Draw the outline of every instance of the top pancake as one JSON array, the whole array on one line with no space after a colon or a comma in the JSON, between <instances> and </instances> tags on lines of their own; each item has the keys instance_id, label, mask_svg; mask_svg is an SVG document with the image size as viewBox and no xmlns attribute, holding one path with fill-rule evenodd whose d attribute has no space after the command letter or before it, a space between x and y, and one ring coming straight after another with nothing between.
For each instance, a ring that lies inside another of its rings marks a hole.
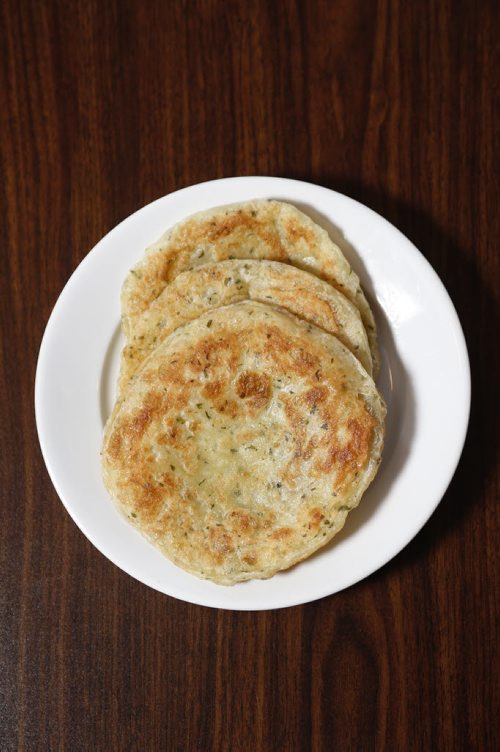
<instances>
[{"instance_id":1,"label":"top pancake","mask_svg":"<svg viewBox=\"0 0 500 752\"><path fill-rule=\"evenodd\" d=\"M227 585L252 578L265 578L300 561L328 542L343 525L348 511L356 506L376 471L382 449L385 408L373 382L356 358L333 336L284 312L256 302L242 302L213 310L177 329L148 357L106 427L103 455L104 481L120 509L139 530L176 564L203 578Z\"/></svg>"},{"instance_id":2,"label":"top pancake","mask_svg":"<svg viewBox=\"0 0 500 752\"><path fill-rule=\"evenodd\" d=\"M248 299L284 308L299 317L337 336L343 344L355 354L371 376L372 370L372 361L366 333L357 308L341 293L327 283L304 271L287 264L269 261L241 260L237 259L206 264L178 275L159 295L137 321L128 343L123 350L118 392L121 397L131 378L143 361L173 330L204 313L219 307Z\"/></svg>"},{"instance_id":3,"label":"top pancake","mask_svg":"<svg viewBox=\"0 0 500 752\"><path fill-rule=\"evenodd\" d=\"M326 231L292 205L274 200L256 200L248 202L220 207L199 213L187 218L168 230L161 239L147 250L145 256L128 274L122 289L122 321L126 338L130 336L139 317L177 275L202 264L229 259L264 259L284 262L303 269L328 282L343 293L359 310L369 338L375 374L378 368L377 341L373 314L361 288L358 277L351 268L338 246L333 243Z\"/></svg>"}]
</instances>

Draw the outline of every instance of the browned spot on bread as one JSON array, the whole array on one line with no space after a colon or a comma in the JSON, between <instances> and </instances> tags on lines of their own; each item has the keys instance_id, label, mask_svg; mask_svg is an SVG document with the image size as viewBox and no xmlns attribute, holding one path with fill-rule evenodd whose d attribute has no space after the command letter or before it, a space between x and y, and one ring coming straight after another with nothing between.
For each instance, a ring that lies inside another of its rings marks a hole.
<instances>
[{"instance_id":1,"label":"browned spot on bread","mask_svg":"<svg viewBox=\"0 0 500 752\"><path fill-rule=\"evenodd\" d=\"M311 459L320 442L320 441L316 436L312 436L307 443L302 455L303 459L307 460Z\"/></svg>"},{"instance_id":2,"label":"browned spot on bread","mask_svg":"<svg viewBox=\"0 0 500 752\"><path fill-rule=\"evenodd\" d=\"M218 564L223 562L225 557L230 553L234 552L235 548L231 536L220 527L215 527L210 529L208 536L211 551Z\"/></svg>"},{"instance_id":3,"label":"browned spot on bread","mask_svg":"<svg viewBox=\"0 0 500 752\"><path fill-rule=\"evenodd\" d=\"M189 232L184 233L177 246L175 255L178 259L180 253L191 252L193 247L207 242L212 243L230 240L219 247L222 251L242 238L246 239L253 234L267 246L273 258L286 258L287 256L279 235L274 226L269 220L269 215L261 213L255 214L251 211L229 211L228 213L217 218L215 222L210 219L191 225Z\"/></svg>"},{"instance_id":4,"label":"browned spot on bread","mask_svg":"<svg viewBox=\"0 0 500 752\"><path fill-rule=\"evenodd\" d=\"M162 401L161 395L156 392L152 391L147 393L144 399L144 406L128 420L124 421L122 427L116 431L112 437L111 442L112 447L116 450L121 446L121 441L124 440L132 444L140 439L144 434L149 426L156 417L160 408ZM121 434L121 437L116 436L117 433Z\"/></svg>"},{"instance_id":5,"label":"browned spot on bread","mask_svg":"<svg viewBox=\"0 0 500 752\"><path fill-rule=\"evenodd\" d=\"M202 359L198 353L196 352L189 358L188 363L191 367L192 370L196 373L202 371L206 368L207 364L206 359Z\"/></svg>"},{"instance_id":6,"label":"browned spot on bread","mask_svg":"<svg viewBox=\"0 0 500 752\"><path fill-rule=\"evenodd\" d=\"M214 402L213 407L222 414L232 418L236 417L240 409L235 401L231 400L221 400Z\"/></svg>"},{"instance_id":7,"label":"browned spot on bread","mask_svg":"<svg viewBox=\"0 0 500 752\"><path fill-rule=\"evenodd\" d=\"M300 314L303 319L313 323L327 331L334 332L339 337L337 315L333 307L323 300L317 292L308 289L303 286L292 291L284 288L279 290L279 304L289 310L295 312L297 305L297 300L300 300Z\"/></svg>"},{"instance_id":8,"label":"browned spot on bread","mask_svg":"<svg viewBox=\"0 0 500 752\"><path fill-rule=\"evenodd\" d=\"M366 416L366 420L363 424L358 420L353 418L348 421L347 425L352 438L350 444L354 452L359 453L366 453L371 445L373 432L374 420L370 414L364 409L364 415Z\"/></svg>"},{"instance_id":9,"label":"browned spot on bread","mask_svg":"<svg viewBox=\"0 0 500 752\"><path fill-rule=\"evenodd\" d=\"M129 425L129 429L130 433L133 433L138 436L142 435L150 423L154 413L150 408L144 408L133 418Z\"/></svg>"},{"instance_id":10,"label":"browned spot on bread","mask_svg":"<svg viewBox=\"0 0 500 752\"><path fill-rule=\"evenodd\" d=\"M304 401L311 409L315 407L326 400L328 395L328 387L324 386L320 386L311 389L306 392L303 396Z\"/></svg>"},{"instance_id":11,"label":"browned spot on bread","mask_svg":"<svg viewBox=\"0 0 500 752\"><path fill-rule=\"evenodd\" d=\"M272 533L270 537L275 540L285 540L293 535L293 530L288 527L282 527L277 529Z\"/></svg>"},{"instance_id":12,"label":"browned spot on bread","mask_svg":"<svg viewBox=\"0 0 500 752\"><path fill-rule=\"evenodd\" d=\"M117 460L120 457L122 445L122 438L121 431L115 429L111 434L108 445L108 451L110 456L113 460Z\"/></svg>"},{"instance_id":13,"label":"browned spot on bread","mask_svg":"<svg viewBox=\"0 0 500 752\"><path fill-rule=\"evenodd\" d=\"M264 342L265 350L270 353L276 352L288 352L289 348L289 342L286 337L280 329L269 323L266 327L266 338Z\"/></svg>"},{"instance_id":14,"label":"browned spot on bread","mask_svg":"<svg viewBox=\"0 0 500 752\"><path fill-rule=\"evenodd\" d=\"M231 521L231 525L235 532L239 533L243 533L247 532L250 528L255 527L255 522L250 515L242 510L235 510L230 514Z\"/></svg>"},{"instance_id":15,"label":"browned spot on bread","mask_svg":"<svg viewBox=\"0 0 500 752\"><path fill-rule=\"evenodd\" d=\"M177 364L164 363L166 364L161 364L157 370L157 377L158 381L166 385L178 383L179 379L179 374Z\"/></svg>"},{"instance_id":16,"label":"browned spot on bread","mask_svg":"<svg viewBox=\"0 0 500 752\"><path fill-rule=\"evenodd\" d=\"M326 457L323 461L316 463L315 469L322 473L327 473L334 469L337 469L337 483L341 484L355 473L358 467L362 467L366 462L369 455L373 439L374 425L374 418L364 409L358 418L348 419L347 428L351 438L344 444L339 444L335 436L328 448Z\"/></svg>"},{"instance_id":17,"label":"browned spot on bread","mask_svg":"<svg viewBox=\"0 0 500 752\"><path fill-rule=\"evenodd\" d=\"M285 219L283 226L288 235L290 240L294 243L301 241L303 241L309 246L314 247L316 240L315 234L313 232L310 228L305 226L301 220L300 222L293 216Z\"/></svg>"},{"instance_id":18,"label":"browned spot on bread","mask_svg":"<svg viewBox=\"0 0 500 752\"><path fill-rule=\"evenodd\" d=\"M248 564L248 565L253 566L257 563L257 559L255 556L251 555L247 555L243 557L243 561Z\"/></svg>"},{"instance_id":19,"label":"browned spot on bread","mask_svg":"<svg viewBox=\"0 0 500 752\"><path fill-rule=\"evenodd\" d=\"M141 380L146 384L156 385L158 381L158 368L147 368L142 372L141 376Z\"/></svg>"},{"instance_id":20,"label":"browned spot on bread","mask_svg":"<svg viewBox=\"0 0 500 752\"><path fill-rule=\"evenodd\" d=\"M202 238L208 235L212 241L226 237L231 234L237 229L241 229L257 231L262 227L262 223L250 214L241 212L243 213L232 213L227 215L216 225L201 225L197 228Z\"/></svg>"},{"instance_id":21,"label":"browned spot on bread","mask_svg":"<svg viewBox=\"0 0 500 752\"><path fill-rule=\"evenodd\" d=\"M304 346L301 345L301 340L296 341L296 346L291 348L289 339L276 327L271 324L262 324L258 327L260 330L260 338L263 343L263 350L267 353L271 355L276 362L286 359L287 365L287 369L295 374L302 375L309 375L312 369L313 373L318 368L319 362L318 358L307 351L308 343L303 339Z\"/></svg>"},{"instance_id":22,"label":"browned spot on bread","mask_svg":"<svg viewBox=\"0 0 500 752\"><path fill-rule=\"evenodd\" d=\"M324 515L318 507L312 509L309 513L310 527L316 529L318 529L324 516Z\"/></svg>"},{"instance_id":23,"label":"browned spot on bread","mask_svg":"<svg viewBox=\"0 0 500 752\"><path fill-rule=\"evenodd\" d=\"M144 480L139 476L133 475L128 478L128 483L135 488L134 497L134 508L144 517L153 518L159 506L162 504L164 496L164 489L151 480Z\"/></svg>"},{"instance_id":24,"label":"browned spot on bread","mask_svg":"<svg viewBox=\"0 0 500 752\"><path fill-rule=\"evenodd\" d=\"M161 482L162 486L170 491L172 491L176 489L178 485L174 477L171 473L164 473L161 477L160 484Z\"/></svg>"},{"instance_id":25,"label":"browned spot on bread","mask_svg":"<svg viewBox=\"0 0 500 752\"><path fill-rule=\"evenodd\" d=\"M202 392L203 395L208 398L212 398L216 397L220 394L223 389L223 382L220 380L215 380L209 382L203 387Z\"/></svg>"},{"instance_id":26,"label":"browned spot on bread","mask_svg":"<svg viewBox=\"0 0 500 752\"><path fill-rule=\"evenodd\" d=\"M318 363L318 359L313 355L302 348L300 348L294 352L294 360L296 368L301 372L305 373L316 367Z\"/></svg>"},{"instance_id":27,"label":"browned spot on bread","mask_svg":"<svg viewBox=\"0 0 500 752\"><path fill-rule=\"evenodd\" d=\"M239 375L236 385L236 392L241 399L254 398L255 403L264 404L269 400L271 392L271 378L266 374L262 374L246 371Z\"/></svg>"}]
</instances>

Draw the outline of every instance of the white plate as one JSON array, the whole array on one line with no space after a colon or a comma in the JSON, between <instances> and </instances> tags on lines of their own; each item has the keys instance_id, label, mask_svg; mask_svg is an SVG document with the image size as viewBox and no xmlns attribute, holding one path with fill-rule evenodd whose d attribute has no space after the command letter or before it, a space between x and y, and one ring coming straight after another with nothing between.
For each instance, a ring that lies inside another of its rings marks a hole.
<instances>
[{"instance_id":1,"label":"white plate","mask_svg":"<svg viewBox=\"0 0 500 752\"><path fill-rule=\"evenodd\" d=\"M466 346L456 312L442 283L419 251L393 226L371 210L344 195L304 182L270 177L243 177L218 180L186 188L157 200L127 218L100 241L75 271L59 298L48 323L39 354L35 390L36 416L41 449L52 481L69 514L91 542L116 565L140 581L164 593L189 602L226 609L253 610L286 607L318 599L346 588L371 574L397 554L423 526L443 496L458 463L466 433L470 403L470 373ZM328 230L350 260L373 304L378 325L383 367L378 383L388 405L385 451L380 471L358 509L350 514L344 529L332 542L310 559L268 580L245 582L229 588L200 580L171 564L120 517L108 497L101 479L99 454L104 422L111 409L121 344L119 296L124 275L166 228L190 214L210 207L260 197L270 197L292 202Z\"/></svg>"}]
</instances>

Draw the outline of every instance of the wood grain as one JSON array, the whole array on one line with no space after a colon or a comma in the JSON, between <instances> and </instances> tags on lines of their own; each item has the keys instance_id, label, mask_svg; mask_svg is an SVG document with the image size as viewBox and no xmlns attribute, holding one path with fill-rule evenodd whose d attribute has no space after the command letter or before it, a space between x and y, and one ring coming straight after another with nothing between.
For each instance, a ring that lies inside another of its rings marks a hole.
<instances>
[{"instance_id":1,"label":"wood grain","mask_svg":"<svg viewBox=\"0 0 500 752\"><path fill-rule=\"evenodd\" d=\"M498 553L499 214L498 149L498 15L495 2L414 2L345 0L316 2L108 0L54 1L5 0L0 11L0 77L2 238L0 400L2 519L0 534L0 750L176 751L331 750L499 750ZM63 509L45 471L35 432L33 390L37 352L47 318L68 276L99 238L130 212L176 188L218 177L251 173L303 178L344 192L382 213L412 239L440 274L459 311L468 341L473 371L473 405L469 437L459 469L438 510L416 539L391 564L351 589L310 605L266 613L234 613L191 606L151 591L114 567L87 542Z\"/></svg>"}]
</instances>

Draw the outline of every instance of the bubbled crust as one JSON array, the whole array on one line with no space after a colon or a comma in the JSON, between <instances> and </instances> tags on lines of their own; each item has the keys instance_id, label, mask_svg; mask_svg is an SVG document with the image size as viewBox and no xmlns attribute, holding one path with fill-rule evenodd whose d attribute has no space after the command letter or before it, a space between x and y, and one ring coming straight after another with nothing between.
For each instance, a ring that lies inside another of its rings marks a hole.
<instances>
[{"instance_id":1,"label":"bubbled crust","mask_svg":"<svg viewBox=\"0 0 500 752\"><path fill-rule=\"evenodd\" d=\"M368 372L372 373L372 361L366 333L357 308L341 293L327 283L308 273L289 265L278 262L243 260L227 260L203 265L178 275L162 292L136 322L123 351L118 393L122 395L130 379L153 349L179 326L215 308L248 299L282 307L301 318L337 336L343 344L355 354Z\"/></svg>"},{"instance_id":2,"label":"bubbled crust","mask_svg":"<svg viewBox=\"0 0 500 752\"><path fill-rule=\"evenodd\" d=\"M356 505L376 471L382 448L385 409L372 381L357 360L336 338L288 314L255 302L241 302L211 312L174 331L148 358L106 428L103 450L103 474L110 493L126 517L173 562L198 576L226 585L252 578L267 578L308 556L329 541L343 525L348 511Z\"/></svg>"},{"instance_id":3,"label":"bubbled crust","mask_svg":"<svg viewBox=\"0 0 500 752\"><path fill-rule=\"evenodd\" d=\"M235 258L244 259L263 259L284 262L303 269L326 281L339 290L359 309L369 340L376 375L378 366L378 350L374 318L357 277L337 245L332 242L326 231L292 205L274 200L256 200L248 202L220 207L196 214L175 225L155 244L148 249L142 261L127 275L122 290L123 327L127 338L133 330L138 318L178 274L202 264Z\"/></svg>"}]
</instances>

